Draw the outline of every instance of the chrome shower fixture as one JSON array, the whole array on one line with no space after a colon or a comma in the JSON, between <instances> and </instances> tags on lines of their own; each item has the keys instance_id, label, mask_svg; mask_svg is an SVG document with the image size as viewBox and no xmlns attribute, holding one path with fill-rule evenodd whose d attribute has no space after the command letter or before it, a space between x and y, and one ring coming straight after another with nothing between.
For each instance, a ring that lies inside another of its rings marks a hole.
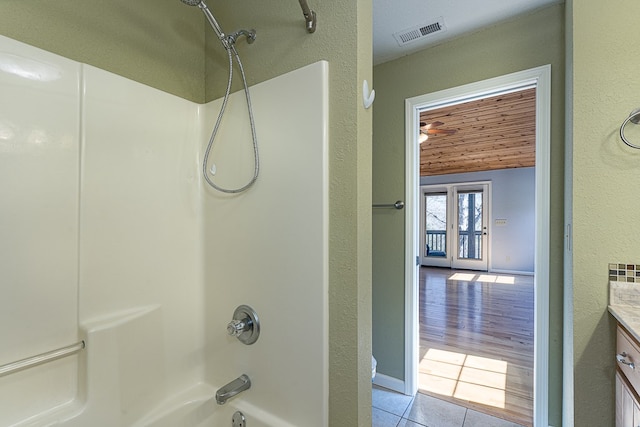
<instances>
[{"instance_id":1,"label":"chrome shower fixture","mask_svg":"<svg viewBox=\"0 0 640 427\"><path fill-rule=\"evenodd\" d=\"M219 405L223 405L231 398L246 390L248 390L251 386L251 380L245 373L239 377L224 386L216 391L216 401ZM234 413L234 420L236 417Z\"/></svg>"},{"instance_id":2,"label":"chrome shower fixture","mask_svg":"<svg viewBox=\"0 0 640 427\"><path fill-rule=\"evenodd\" d=\"M229 35L225 35L220 26L203 0L180 0L185 4L199 7L214 30L218 38L227 52L229 68L227 87L222 105L205 151L202 167L203 176L206 182L213 188L218 191L231 194L241 193L253 185L257 179L259 172L259 159L257 139L253 114L249 90L243 66L235 46L238 37L244 36L249 44L254 43L256 36L255 30L239 30ZM209 171L207 168L209 155L214 141L218 133L219 127L223 118L231 90L233 74L233 57L235 59L241 74L245 95L251 131L254 159L254 172L252 178L243 186L236 188L225 188L220 186L213 182L211 175L215 175L216 168L214 163Z\"/></svg>"},{"instance_id":3,"label":"chrome shower fixture","mask_svg":"<svg viewBox=\"0 0 640 427\"><path fill-rule=\"evenodd\" d=\"M254 42L256 37L256 32L254 29L248 30L239 30L229 35L225 35L217 21L203 0L180 0L185 4L192 6L198 6L202 11L208 21L215 32L218 38L227 50L234 44L239 36L244 35L246 38L248 43L250 44Z\"/></svg>"},{"instance_id":4,"label":"chrome shower fixture","mask_svg":"<svg viewBox=\"0 0 640 427\"><path fill-rule=\"evenodd\" d=\"M299 0L300 5L306 22L306 28L308 33L314 33L316 29L317 19L316 12L310 9L306 1L307 0Z\"/></svg>"},{"instance_id":5,"label":"chrome shower fixture","mask_svg":"<svg viewBox=\"0 0 640 427\"><path fill-rule=\"evenodd\" d=\"M248 30L241 29L227 36L227 40L231 45L235 44L236 41L238 37L243 36L246 38L248 44L252 44L255 41L256 37L256 32L254 29Z\"/></svg>"},{"instance_id":6,"label":"chrome shower fixture","mask_svg":"<svg viewBox=\"0 0 640 427\"><path fill-rule=\"evenodd\" d=\"M256 342L260 334L260 323L257 314L250 306L244 305L240 305L235 310L233 314L233 319L227 324L227 331L228 335L233 336L246 345L250 345Z\"/></svg>"}]
</instances>

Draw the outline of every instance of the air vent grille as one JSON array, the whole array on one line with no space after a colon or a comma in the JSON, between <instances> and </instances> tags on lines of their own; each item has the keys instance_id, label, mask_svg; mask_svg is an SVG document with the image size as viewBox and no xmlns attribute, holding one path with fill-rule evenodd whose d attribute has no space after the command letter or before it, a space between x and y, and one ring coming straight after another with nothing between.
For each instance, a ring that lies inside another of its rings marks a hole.
<instances>
[{"instance_id":1,"label":"air vent grille","mask_svg":"<svg viewBox=\"0 0 640 427\"><path fill-rule=\"evenodd\" d=\"M414 27L392 34L400 46L419 40L429 35L440 32L446 31L443 18L439 17L437 21L429 24Z\"/></svg>"},{"instance_id":2,"label":"air vent grille","mask_svg":"<svg viewBox=\"0 0 640 427\"><path fill-rule=\"evenodd\" d=\"M426 26L420 28L420 31L422 35L428 35L428 34L442 30L442 25L441 27L440 23L436 22L437 23L430 24Z\"/></svg>"}]
</instances>

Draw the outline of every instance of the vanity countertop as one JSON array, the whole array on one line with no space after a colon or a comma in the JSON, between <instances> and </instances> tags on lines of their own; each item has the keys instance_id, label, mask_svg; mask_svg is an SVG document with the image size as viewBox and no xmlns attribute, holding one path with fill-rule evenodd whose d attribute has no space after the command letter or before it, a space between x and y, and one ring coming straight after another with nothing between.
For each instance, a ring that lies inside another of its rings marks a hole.
<instances>
[{"instance_id":1,"label":"vanity countertop","mask_svg":"<svg viewBox=\"0 0 640 427\"><path fill-rule=\"evenodd\" d=\"M637 342L640 342L640 307L627 305L614 305L608 305L608 310L616 319L632 336Z\"/></svg>"}]
</instances>

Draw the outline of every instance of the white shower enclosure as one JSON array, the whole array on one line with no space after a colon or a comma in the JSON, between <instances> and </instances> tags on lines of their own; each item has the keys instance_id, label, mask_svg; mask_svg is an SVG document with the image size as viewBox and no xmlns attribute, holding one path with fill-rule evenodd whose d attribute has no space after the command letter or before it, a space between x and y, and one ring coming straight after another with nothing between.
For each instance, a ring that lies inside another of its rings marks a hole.
<instances>
[{"instance_id":1,"label":"white shower enclosure","mask_svg":"<svg viewBox=\"0 0 640 427\"><path fill-rule=\"evenodd\" d=\"M328 64L322 61L251 87L262 171L255 185L240 195L218 194L202 181L200 160L222 101L200 105L103 71L0 36L0 290L0 426L225 426L235 410L243 411L250 426L326 426L328 422L328 187ZM211 157L217 168L213 179L224 185L243 184L253 171L253 156L243 92L233 94ZM262 332L257 342L248 346L227 335L226 328L237 305L253 306L259 316ZM87 347L71 355L33 366L6 371L18 361L83 341ZM250 376L253 386L221 406L215 403L214 390L243 374Z\"/></svg>"}]
</instances>

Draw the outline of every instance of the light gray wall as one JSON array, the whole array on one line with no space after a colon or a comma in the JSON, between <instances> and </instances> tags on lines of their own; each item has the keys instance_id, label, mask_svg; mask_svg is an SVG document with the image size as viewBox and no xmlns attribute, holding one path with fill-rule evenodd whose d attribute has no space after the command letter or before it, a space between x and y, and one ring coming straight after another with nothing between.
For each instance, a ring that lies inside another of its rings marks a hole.
<instances>
[{"instance_id":1,"label":"light gray wall","mask_svg":"<svg viewBox=\"0 0 640 427\"><path fill-rule=\"evenodd\" d=\"M427 177L421 177L420 185L447 184L480 181L490 181L492 186L489 225L490 248L489 265L490 270L502 270L529 273L534 272L535 232L535 168L519 168L480 172L455 174ZM495 219L507 219L507 224L503 226L496 226Z\"/></svg>"}]
</instances>

